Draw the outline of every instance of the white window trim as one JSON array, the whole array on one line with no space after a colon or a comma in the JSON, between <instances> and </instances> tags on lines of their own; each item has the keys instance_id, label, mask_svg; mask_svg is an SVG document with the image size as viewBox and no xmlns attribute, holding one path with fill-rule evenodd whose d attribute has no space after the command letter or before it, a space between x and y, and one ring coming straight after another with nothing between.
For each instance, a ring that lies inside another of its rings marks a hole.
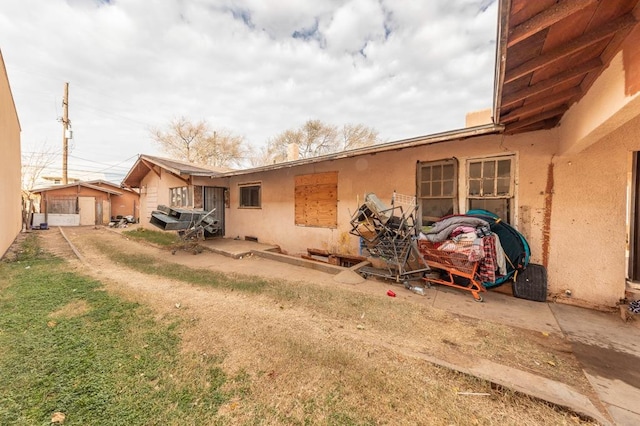
<instances>
[{"instance_id":1,"label":"white window trim","mask_svg":"<svg viewBox=\"0 0 640 426\"><path fill-rule=\"evenodd\" d=\"M511 217L509 221L511 225L517 228L519 221L519 169L519 156L517 152L505 152L503 153L479 156L459 158L459 163L464 165L464 167L460 167L458 175L459 179L459 189L458 197L460 212L467 212L469 209L469 199L468 194L469 190L468 183L468 179L469 163L473 161L493 159L503 159L512 158L512 179L511 198L512 202Z\"/></svg>"}]
</instances>

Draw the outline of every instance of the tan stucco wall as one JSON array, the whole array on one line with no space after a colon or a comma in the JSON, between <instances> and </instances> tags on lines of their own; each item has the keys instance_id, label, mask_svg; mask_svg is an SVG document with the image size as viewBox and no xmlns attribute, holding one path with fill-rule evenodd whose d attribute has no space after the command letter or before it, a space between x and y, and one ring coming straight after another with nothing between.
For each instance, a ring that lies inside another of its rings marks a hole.
<instances>
[{"instance_id":1,"label":"tan stucco wall","mask_svg":"<svg viewBox=\"0 0 640 426\"><path fill-rule=\"evenodd\" d=\"M487 124L492 123L492 110L489 108L484 110L474 111L470 112L466 114L465 119L465 127L470 127L479 126Z\"/></svg>"},{"instance_id":2,"label":"tan stucco wall","mask_svg":"<svg viewBox=\"0 0 640 426\"><path fill-rule=\"evenodd\" d=\"M170 205L170 188L187 186L186 182L171 174L161 169L160 172L160 177L153 172L148 173L142 180L140 186L140 222L143 227L157 230L157 228L149 223L152 211L157 209L157 205ZM155 194L155 202L153 194Z\"/></svg>"},{"instance_id":3,"label":"tan stucco wall","mask_svg":"<svg viewBox=\"0 0 640 426\"><path fill-rule=\"evenodd\" d=\"M627 267L626 254L627 226L626 219L628 210L627 203L628 176L630 172L630 159L632 151L640 149L640 116L631 121L580 153L554 158L555 179L551 230L549 276L553 277L554 289L560 291L571 290L572 298L613 307L617 301L624 296Z\"/></svg>"},{"instance_id":4,"label":"tan stucco wall","mask_svg":"<svg viewBox=\"0 0 640 426\"><path fill-rule=\"evenodd\" d=\"M573 105L563 117L560 126L560 139L559 154L572 154L580 152L634 118L640 113L640 92L630 92L630 86L633 82L626 78L626 70L630 67L629 63L625 64L624 53L619 52L581 100Z\"/></svg>"},{"instance_id":5,"label":"tan stucco wall","mask_svg":"<svg viewBox=\"0 0 640 426\"><path fill-rule=\"evenodd\" d=\"M209 185L230 187L230 207L226 212L226 236L231 237L255 236L262 242L276 244L290 254L303 253L310 247L358 253L358 238L348 234L351 216L367 192L374 192L388 204L393 190L403 194L415 194L416 162L456 157L459 162L460 211L466 211L465 198L466 161L471 158L514 154L516 163L515 224L530 243L533 263L543 263L545 223L546 193L552 194L551 212L548 216L549 246L546 257L549 274L549 292L562 298L566 289L571 289L573 300L591 305L612 306L624 295L626 271L625 251L627 202L626 197L630 152L640 147L635 135L640 134L640 119L637 118L583 152L570 156L555 156L559 140L559 129L509 136L494 135L384 153L209 181ZM293 195L294 175L339 171L338 200L338 229L302 227L294 225ZM238 183L261 182L263 209L238 209ZM553 162L551 180L548 172Z\"/></svg>"},{"instance_id":6,"label":"tan stucco wall","mask_svg":"<svg viewBox=\"0 0 640 426\"><path fill-rule=\"evenodd\" d=\"M623 50L617 54L581 100L572 106L562 119L558 131L559 136L558 155L554 158L555 178L550 246L549 275L553 277L554 287L557 291L571 290L572 298L599 305L612 306L625 295L626 278L628 273L626 255L629 224L628 220L632 153L640 150L640 109L639 78L640 56L638 55L637 42L640 38L640 27L623 43Z\"/></svg>"},{"instance_id":7,"label":"tan stucco wall","mask_svg":"<svg viewBox=\"0 0 640 426\"><path fill-rule=\"evenodd\" d=\"M225 211L226 237L256 236L260 242L277 244L286 252L293 254L303 253L310 247L358 253L358 238L348 234L351 216L368 192L374 192L387 204L394 189L402 194L415 194L416 162L456 157L459 162L460 211L465 212L466 161L471 158L507 155L515 155L515 210L513 223L526 237L531 247L533 263L546 263L549 275L549 292L563 300L565 290L571 290L571 299L580 304L612 307L624 296L627 273L628 203L631 167L630 159L634 151L640 150L640 95L629 88L638 86L636 77L628 78L629 62L621 52L583 98L571 108L556 129L513 135L492 135L324 162L238 176L208 180L196 184L230 188L230 206ZM294 176L329 171L338 171L338 228L334 229L295 226L294 221ZM238 209L239 183L262 182L262 209ZM168 197L168 184L158 194Z\"/></svg>"},{"instance_id":8,"label":"tan stucco wall","mask_svg":"<svg viewBox=\"0 0 640 426\"><path fill-rule=\"evenodd\" d=\"M0 51L0 153L0 196L0 257L2 257L22 228L21 206L21 161L20 138L20 126L2 56Z\"/></svg>"},{"instance_id":9,"label":"tan stucco wall","mask_svg":"<svg viewBox=\"0 0 640 426\"><path fill-rule=\"evenodd\" d=\"M359 249L357 237L349 235L351 217L361 203L366 193L374 191L387 205L395 189L399 194L416 195L416 161L432 161L454 157L459 160L460 211L464 212L467 208L464 196L466 185L466 159L473 158L514 154L516 163L516 188L517 208L514 215L516 223L534 247L534 260L540 261L541 230L544 202L543 192L546 184L546 170L552 154L549 147L554 146L555 131L504 138L500 136L485 136L466 141L457 141L326 162L210 181L210 185L230 187L230 206L225 215L227 237L255 236L261 241L280 245L288 253L304 253L308 247L323 248L345 252L357 253ZM338 196L338 229L331 229L295 226L294 221L294 177L298 175L324 172L339 171ZM239 183L262 182L262 209L238 209Z\"/></svg>"}]
</instances>

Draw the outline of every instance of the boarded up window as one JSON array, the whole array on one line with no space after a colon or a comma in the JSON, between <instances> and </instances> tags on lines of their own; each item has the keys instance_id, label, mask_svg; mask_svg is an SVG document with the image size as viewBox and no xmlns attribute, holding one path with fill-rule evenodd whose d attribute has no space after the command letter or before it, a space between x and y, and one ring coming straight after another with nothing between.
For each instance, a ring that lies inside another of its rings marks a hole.
<instances>
[{"instance_id":1,"label":"boarded up window","mask_svg":"<svg viewBox=\"0 0 640 426\"><path fill-rule=\"evenodd\" d=\"M47 212L51 214L75 214L78 212L77 205L77 196L61 196L59 197L52 197L47 200Z\"/></svg>"},{"instance_id":2,"label":"boarded up window","mask_svg":"<svg viewBox=\"0 0 640 426\"><path fill-rule=\"evenodd\" d=\"M203 187L201 186L194 186L194 206L192 206L196 209L203 209Z\"/></svg>"},{"instance_id":3,"label":"boarded up window","mask_svg":"<svg viewBox=\"0 0 640 426\"><path fill-rule=\"evenodd\" d=\"M296 176L295 181L295 225L334 228L337 228L337 194L338 172L322 173Z\"/></svg>"}]
</instances>

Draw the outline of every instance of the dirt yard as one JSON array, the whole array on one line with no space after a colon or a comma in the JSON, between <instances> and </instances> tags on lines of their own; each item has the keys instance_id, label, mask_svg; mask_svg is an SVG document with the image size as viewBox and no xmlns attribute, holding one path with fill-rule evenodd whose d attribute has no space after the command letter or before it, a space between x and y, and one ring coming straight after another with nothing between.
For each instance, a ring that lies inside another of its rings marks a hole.
<instances>
[{"instance_id":1,"label":"dirt yard","mask_svg":"<svg viewBox=\"0 0 640 426\"><path fill-rule=\"evenodd\" d=\"M102 281L108 291L149 307L161 318L181 318L183 350L209 356L222 356L227 371L244 371L255 379L251 388L252 399L286 410L295 418L302 418L308 407L298 401L307 401L316 393L349 378L360 383L340 392L346 403L356 404L363 393L371 406L366 408L374 420L386 417L390 412L401 410L418 424L464 424L469 420L469 412L463 422L451 418L433 421L447 406L421 406L425 396L419 390L439 377L452 374L425 362L425 355L467 364L482 358L566 383L595 401L592 390L572 352L570 344L561 336L531 331L475 320L427 307L418 302L421 296L390 298L380 293L379 286L338 284L325 273L250 256L234 259L207 252L195 256L186 252L176 253L133 241L110 229L83 227L63 230L81 254L82 261L77 259L57 229L38 232L44 248L67 260L76 271ZM140 253L172 263L236 275L251 275L284 283L299 294L299 299L276 300L268 295L197 286L156 276L139 273L111 261L97 246L98 241L126 253ZM442 404L463 405L480 419L468 424L484 424L518 419L521 408L517 405L505 412L504 395L497 398L489 384L462 377L462 383L443 390ZM255 407L243 407L241 400L224 407L223 414L239 423L255 416ZM480 402L469 402L474 396L459 397L462 391L485 393L492 396ZM535 407L532 416L540 415L540 424L547 422L549 414ZM391 404L385 396L391 391L403 400ZM563 419L580 420L565 413ZM292 358L300 361L291 366Z\"/></svg>"}]
</instances>

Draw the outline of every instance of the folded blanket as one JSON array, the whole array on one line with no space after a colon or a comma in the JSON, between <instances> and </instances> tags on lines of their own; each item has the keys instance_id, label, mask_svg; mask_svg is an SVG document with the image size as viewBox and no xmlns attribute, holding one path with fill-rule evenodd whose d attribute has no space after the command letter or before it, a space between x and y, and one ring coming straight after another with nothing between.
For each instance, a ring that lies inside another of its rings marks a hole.
<instances>
[{"instance_id":1,"label":"folded blanket","mask_svg":"<svg viewBox=\"0 0 640 426\"><path fill-rule=\"evenodd\" d=\"M465 216L461 215L459 216L452 216L437 222L433 226L426 235L427 239L432 242L441 242L447 239L453 230L454 230L459 226L467 226L475 228L479 226L489 226L488 222L480 218Z\"/></svg>"}]
</instances>

